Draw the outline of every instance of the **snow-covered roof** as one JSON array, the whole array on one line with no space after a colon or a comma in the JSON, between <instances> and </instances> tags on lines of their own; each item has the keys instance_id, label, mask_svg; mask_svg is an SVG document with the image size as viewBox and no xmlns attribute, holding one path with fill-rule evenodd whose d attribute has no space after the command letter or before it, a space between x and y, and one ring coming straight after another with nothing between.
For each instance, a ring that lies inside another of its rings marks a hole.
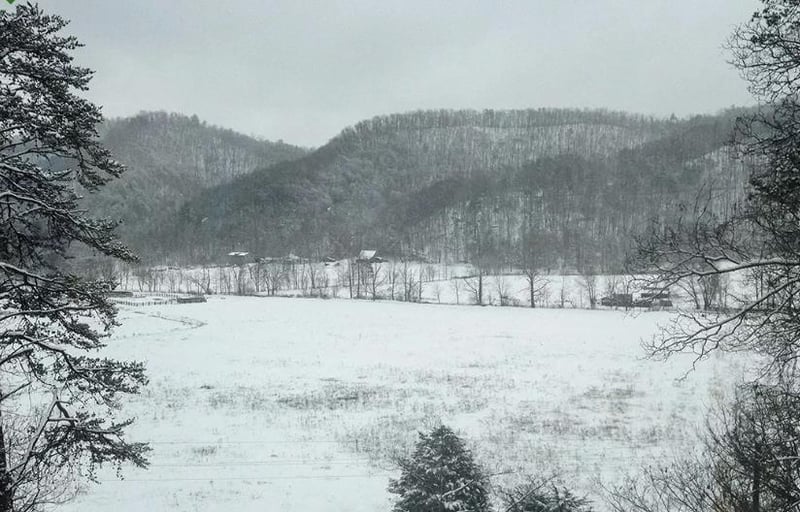
<instances>
[{"instance_id":1,"label":"snow-covered roof","mask_svg":"<svg viewBox=\"0 0 800 512\"><path fill-rule=\"evenodd\" d=\"M364 260L368 260L374 258L377 252L376 250L361 250L359 254L358 259Z\"/></svg>"}]
</instances>

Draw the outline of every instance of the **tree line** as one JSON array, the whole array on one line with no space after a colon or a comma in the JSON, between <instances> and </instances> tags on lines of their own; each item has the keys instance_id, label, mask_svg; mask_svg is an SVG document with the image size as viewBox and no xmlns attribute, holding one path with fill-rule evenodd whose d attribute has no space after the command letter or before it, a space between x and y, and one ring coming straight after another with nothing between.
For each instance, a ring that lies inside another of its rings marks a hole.
<instances>
[{"instance_id":1,"label":"tree line","mask_svg":"<svg viewBox=\"0 0 800 512\"><path fill-rule=\"evenodd\" d=\"M132 117L104 120L98 129L102 142L127 169L126 173L98 191L83 191L83 204L98 216L107 217L120 223L118 232L122 239L142 254L146 254L150 233L159 225L174 216L183 203L205 189L228 182L257 168L297 158L307 153L305 149L283 143L260 140L226 129L206 124L194 116L162 112L142 112ZM66 167L70 162L61 162Z\"/></svg>"}]
</instances>

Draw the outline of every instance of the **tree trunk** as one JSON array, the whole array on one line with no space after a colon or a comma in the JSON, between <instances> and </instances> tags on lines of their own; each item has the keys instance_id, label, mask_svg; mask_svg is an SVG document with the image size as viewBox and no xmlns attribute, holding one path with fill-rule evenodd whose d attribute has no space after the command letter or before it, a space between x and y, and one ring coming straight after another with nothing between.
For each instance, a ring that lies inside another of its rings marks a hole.
<instances>
[{"instance_id":1,"label":"tree trunk","mask_svg":"<svg viewBox=\"0 0 800 512\"><path fill-rule=\"evenodd\" d=\"M530 306L531 308L535 308L535 288L533 279L531 279L529 285L530 283Z\"/></svg>"},{"instance_id":2,"label":"tree trunk","mask_svg":"<svg viewBox=\"0 0 800 512\"><path fill-rule=\"evenodd\" d=\"M479 270L478 281L478 294L477 301L478 305L483 305L483 270L481 269Z\"/></svg>"},{"instance_id":3,"label":"tree trunk","mask_svg":"<svg viewBox=\"0 0 800 512\"><path fill-rule=\"evenodd\" d=\"M5 441L6 439L2 421L2 417L0 412L0 512L13 512L12 480L10 473Z\"/></svg>"},{"instance_id":4,"label":"tree trunk","mask_svg":"<svg viewBox=\"0 0 800 512\"><path fill-rule=\"evenodd\" d=\"M761 467L757 464L754 470L753 477L752 486L751 507L751 512L760 512L760 505Z\"/></svg>"}]
</instances>

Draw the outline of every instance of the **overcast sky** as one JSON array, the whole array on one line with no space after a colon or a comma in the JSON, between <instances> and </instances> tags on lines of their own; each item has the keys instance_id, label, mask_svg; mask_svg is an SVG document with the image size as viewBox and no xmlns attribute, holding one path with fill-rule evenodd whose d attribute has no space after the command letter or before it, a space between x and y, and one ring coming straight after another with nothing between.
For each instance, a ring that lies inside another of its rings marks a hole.
<instances>
[{"instance_id":1,"label":"overcast sky","mask_svg":"<svg viewBox=\"0 0 800 512\"><path fill-rule=\"evenodd\" d=\"M198 115L201 119L246 133L307 146L320 146L346 126L378 114L433 108L603 107L658 115L704 113L752 102L743 81L729 65L723 45L735 25L745 21L758 6L757 0L395 0L306 1L294 0L40 0L41 7L72 19L69 31L86 44L77 59L97 71L89 97L103 106L106 116L130 115L142 110L166 110Z\"/></svg>"}]
</instances>

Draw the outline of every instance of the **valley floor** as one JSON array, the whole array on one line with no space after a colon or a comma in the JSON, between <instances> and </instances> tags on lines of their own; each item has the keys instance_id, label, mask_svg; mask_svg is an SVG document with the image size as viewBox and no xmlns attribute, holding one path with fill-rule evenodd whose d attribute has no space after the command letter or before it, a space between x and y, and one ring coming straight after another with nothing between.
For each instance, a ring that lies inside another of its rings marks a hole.
<instances>
[{"instance_id":1,"label":"valley floor","mask_svg":"<svg viewBox=\"0 0 800 512\"><path fill-rule=\"evenodd\" d=\"M112 469L100 473L101 482L59 511L164 511L389 511L388 477L397 476L390 459L413 448L417 432L442 422L456 429L499 484L557 471L579 491L596 497L599 482L613 483L638 466L672 456L694 445L694 433L708 406L723 397L742 370L744 359L712 358L690 373L692 358L680 357L664 362L646 360L639 341L651 335L671 313L651 312L632 315L623 312L560 309L488 308L384 302L212 296L207 303L122 308L119 327L107 350L114 357L147 361L151 384L143 394L127 402L125 412L138 418L130 438L152 443L151 468L146 471L126 469L124 481L116 478Z\"/></svg>"}]
</instances>

